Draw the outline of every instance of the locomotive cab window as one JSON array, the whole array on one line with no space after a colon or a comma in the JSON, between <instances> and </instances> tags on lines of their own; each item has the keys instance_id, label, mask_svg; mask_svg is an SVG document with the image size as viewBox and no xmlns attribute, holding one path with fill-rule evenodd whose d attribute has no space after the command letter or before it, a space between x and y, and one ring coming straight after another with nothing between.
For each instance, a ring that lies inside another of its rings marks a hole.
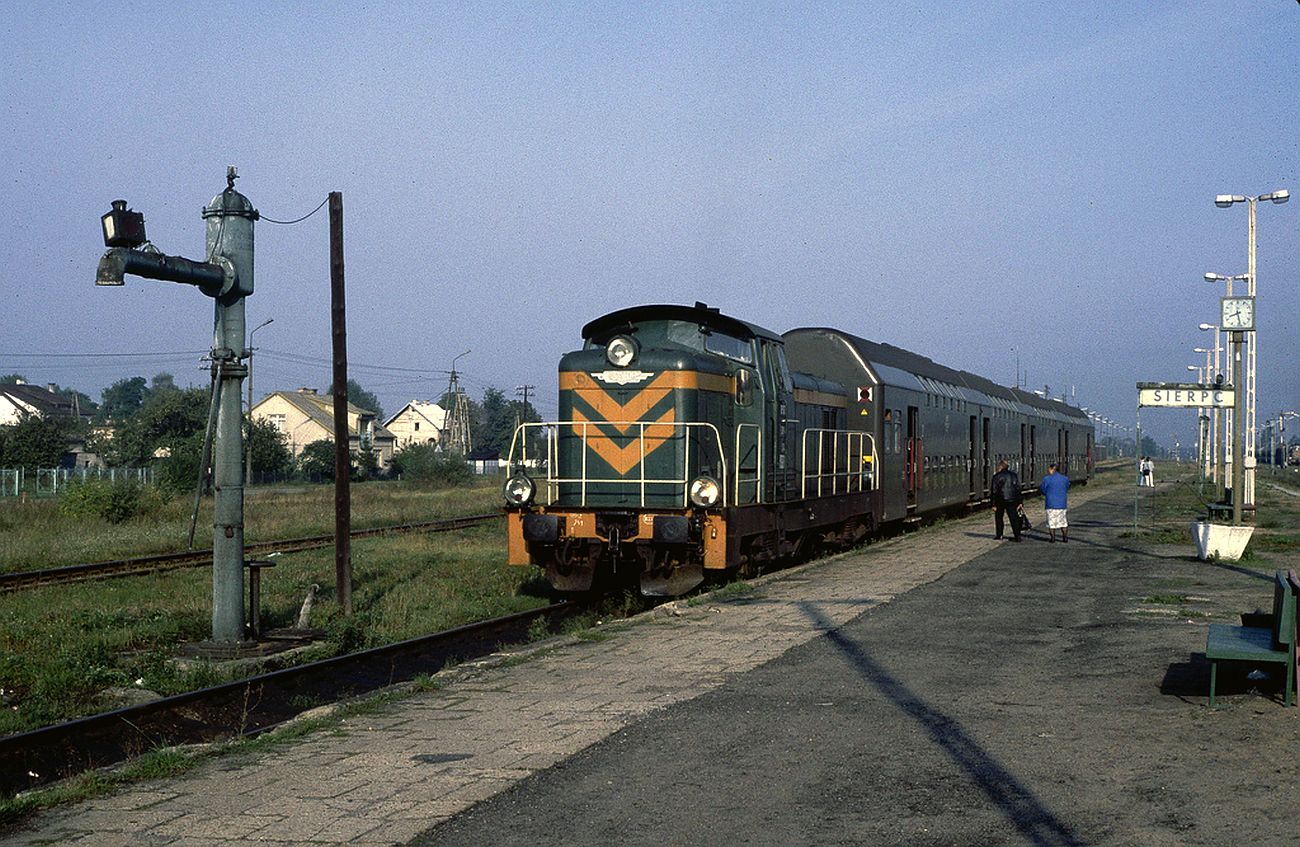
<instances>
[{"instance_id":1,"label":"locomotive cab window","mask_svg":"<svg viewBox=\"0 0 1300 847\"><path fill-rule=\"evenodd\" d=\"M754 358L752 343L714 330L700 330L704 335L704 347L706 351L746 364L753 364Z\"/></svg>"}]
</instances>

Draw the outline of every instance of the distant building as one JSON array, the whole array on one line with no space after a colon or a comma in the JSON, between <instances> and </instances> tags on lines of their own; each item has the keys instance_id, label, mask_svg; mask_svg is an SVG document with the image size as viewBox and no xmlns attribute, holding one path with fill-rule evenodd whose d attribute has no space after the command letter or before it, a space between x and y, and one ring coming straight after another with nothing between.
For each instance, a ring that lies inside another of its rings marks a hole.
<instances>
[{"instance_id":1,"label":"distant building","mask_svg":"<svg viewBox=\"0 0 1300 847\"><path fill-rule=\"evenodd\" d=\"M54 392L54 385L44 388L20 382L9 384L0 384L0 426L18 424L24 416L33 415L39 418L62 417L76 418L77 414L72 401Z\"/></svg>"},{"instance_id":2,"label":"distant building","mask_svg":"<svg viewBox=\"0 0 1300 847\"><path fill-rule=\"evenodd\" d=\"M59 418L83 420L75 402L55 392L56 385L51 384L44 388L20 382L0 385L0 427L18 424L24 417L31 416L44 419ZM104 463L99 455L88 450L85 436L74 434L68 437L67 449L60 462L61 467L69 468L102 467Z\"/></svg>"},{"instance_id":3,"label":"distant building","mask_svg":"<svg viewBox=\"0 0 1300 847\"><path fill-rule=\"evenodd\" d=\"M447 416L447 411L435 402L412 400L382 425L395 436L398 448L419 444L441 445Z\"/></svg>"},{"instance_id":4,"label":"distant building","mask_svg":"<svg viewBox=\"0 0 1300 847\"><path fill-rule=\"evenodd\" d=\"M334 436L333 400L332 395L319 395L315 389L301 388L294 392L280 391L271 393L254 405L251 411L251 418L268 422L285 435L292 454L296 459L308 444L323 440L333 442ZM391 463L396 440L392 432L377 423L375 413L348 403L349 447L355 453L367 447L374 451L380 469L386 469Z\"/></svg>"}]
</instances>

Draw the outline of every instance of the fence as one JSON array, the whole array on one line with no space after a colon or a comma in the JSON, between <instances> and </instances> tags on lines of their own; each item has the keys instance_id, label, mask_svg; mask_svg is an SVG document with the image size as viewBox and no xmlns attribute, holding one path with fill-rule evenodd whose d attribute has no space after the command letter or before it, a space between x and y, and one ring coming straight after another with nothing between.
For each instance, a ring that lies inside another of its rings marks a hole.
<instances>
[{"instance_id":1,"label":"fence","mask_svg":"<svg viewBox=\"0 0 1300 847\"><path fill-rule=\"evenodd\" d=\"M130 480L148 484L154 482L153 468L107 468L87 467L83 468L45 468L36 470L34 477L25 473L23 469L0 469L0 497L18 496L32 484L33 488L29 493L43 497L56 496L60 489L71 483L90 479L114 482Z\"/></svg>"}]
</instances>

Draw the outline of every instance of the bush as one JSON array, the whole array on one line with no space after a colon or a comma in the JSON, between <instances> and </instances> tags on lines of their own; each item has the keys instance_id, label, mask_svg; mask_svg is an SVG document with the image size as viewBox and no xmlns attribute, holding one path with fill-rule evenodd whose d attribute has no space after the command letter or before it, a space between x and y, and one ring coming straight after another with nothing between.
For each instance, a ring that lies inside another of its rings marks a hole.
<instances>
[{"instance_id":1,"label":"bush","mask_svg":"<svg viewBox=\"0 0 1300 847\"><path fill-rule=\"evenodd\" d=\"M392 473L401 475L403 479L438 487L454 487L467 484L474 478L474 474L462 458L437 451L431 444L415 444L402 449L395 453L393 458Z\"/></svg>"},{"instance_id":2,"label":"bush","mask_svg":"<svg viewBox=\"0 0 1300 847\"><path fill-rule=\"evenodd\" d=\"M60 494L59 507L64 514L79 518L97 517L114 524L123 522L139 515L156 513L162 507L162 497L156 489L133 480L123 480L112 482L105 480L85 480L70 483Z\"/></svg>"}]
</instances>

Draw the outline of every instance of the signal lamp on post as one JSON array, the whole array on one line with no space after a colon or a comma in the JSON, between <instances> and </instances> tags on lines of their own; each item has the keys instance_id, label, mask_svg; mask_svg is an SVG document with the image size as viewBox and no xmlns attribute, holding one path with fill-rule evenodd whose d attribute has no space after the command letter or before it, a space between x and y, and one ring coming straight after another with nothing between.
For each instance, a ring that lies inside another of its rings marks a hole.
<instances>
[{"instance_id":1,"label":"signal lamp on post","mask_svg":"<svg viewBox=\"0 0 1300 847\"><path fill-rule=\"evenodd\" d=\"M111 202L112 210L101 217L104 242L106 247L124 247L134 249L147 242L143 214L126 208L128 203L124 200L115 200Z\"/></svg>"}]
</instances>

